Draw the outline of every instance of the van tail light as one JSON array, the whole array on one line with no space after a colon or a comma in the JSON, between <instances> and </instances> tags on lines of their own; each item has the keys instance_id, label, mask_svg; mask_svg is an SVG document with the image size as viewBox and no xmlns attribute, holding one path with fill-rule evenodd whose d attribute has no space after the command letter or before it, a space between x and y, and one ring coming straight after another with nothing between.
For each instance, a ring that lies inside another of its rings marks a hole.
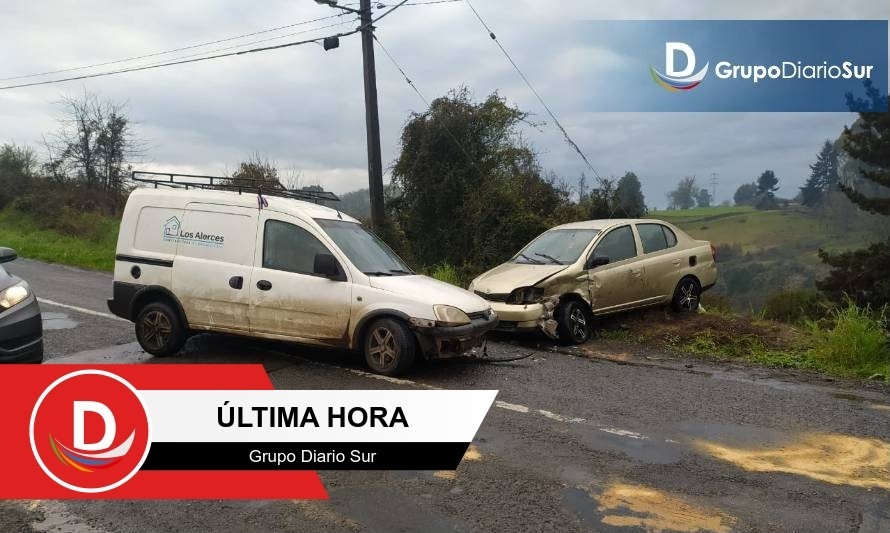
<instances>
[{"instance_id":1,"label":"van tail light","mask_svg":"<svg viewBox=\"0 0 890 533\"><path fill-rule=\"evenodd\" d=\"M710 247L712 258L712 259L715 263L717 260L717 251L714 245L712 244L711 243Z\"/></svg>"}]
</instances>

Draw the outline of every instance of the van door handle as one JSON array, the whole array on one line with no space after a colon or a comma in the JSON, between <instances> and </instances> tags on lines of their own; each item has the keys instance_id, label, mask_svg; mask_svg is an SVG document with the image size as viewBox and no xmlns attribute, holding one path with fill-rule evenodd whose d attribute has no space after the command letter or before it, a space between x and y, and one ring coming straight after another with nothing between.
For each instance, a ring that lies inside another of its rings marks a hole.
<instances>
[{"instance_id":1,"label":"van door handle","mask_svg":"<svg viewBox=\"0 0 890 533\"><path fill-rule=\"evenodd\" d=\"M234 276L229 279L229 286L234 289L240 290L243 286L243 276Z\"/></svg>"},{"instance_id":2,"label":"van door handle","mask_svg":"<svg viewBox=\"0 0 890 533\"><path fill-rule=\"evenodd\" d=\"M257 289L265 291L270 290L272 287L272 283L266 280L259 280L257 283Z\"/></svg>"}]
</instances>

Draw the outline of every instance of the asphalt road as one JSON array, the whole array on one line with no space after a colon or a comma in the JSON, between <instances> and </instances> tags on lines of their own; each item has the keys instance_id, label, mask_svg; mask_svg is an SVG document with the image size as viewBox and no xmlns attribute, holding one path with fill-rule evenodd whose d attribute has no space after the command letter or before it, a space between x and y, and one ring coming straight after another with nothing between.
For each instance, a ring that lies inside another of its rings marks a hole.
<instances>
[{"instance_id":1,"label":"asphalt road","mask_svg":"<svg viewBox=\"0 0 890 533\"><path fill-rule=\"evenodd\" d=\"M287 345L201 334L191 340L177 362L262 362L276 388L362 389L467 388L499 389L499 396L457 471L321 472L330 501L0 501L0 531L425 531L713 531L890 532L890 394L778 379L767 372L650 359L613 351L594 342L574 354L558 351L542 339L491 343L497 354L535 352L532 357L512 364L485 365L456 362L423 365L405 379L384 379L368 374L354 356ZM19 259L8 269L28 280L43 302L49 362L158 362L138 350L130 323L104 316L112 282L109 275Z\"/></svg>"}]
</instances>

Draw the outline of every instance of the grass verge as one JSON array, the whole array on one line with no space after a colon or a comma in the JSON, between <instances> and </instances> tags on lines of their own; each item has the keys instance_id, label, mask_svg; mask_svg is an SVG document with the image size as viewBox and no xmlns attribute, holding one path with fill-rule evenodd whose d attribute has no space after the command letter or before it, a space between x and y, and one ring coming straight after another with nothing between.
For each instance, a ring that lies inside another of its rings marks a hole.
<instances>
[{"instance_id":1,"label":"grass verge","mask_svg":"<svg viewBox=\"0 0 890 533\"><path fill-rule=\"evenodd\" d=\"M690 355L723 361L736 360L772 367L812 370L836 376L866 378L890 381L890 346L884 325L887 315L848 304L845 308L834 311L831 316L818 322L812 321L801 327L748 316L725 313L697 314L676 314L656 309L629 314L604 322L600 337L608 340L646 345L684 355Z\"/></svg>"},{"instance_id":2,"label":"grass verge","mask_svg":"<svg viewBox=\"0 0 890 533\"><path fill-rule=\"evenodd\" d=\"M77 214L73 217L78 227L82 227L87 230L74 235L55 229L45 229L29 216L18 211L6 209L0 212L0 246L13 247L21 257L55 263L59 263L88 269L109 271L113 270L115 250L119 223L116 219L94 215Z\"/></svg>"}]
</instances>

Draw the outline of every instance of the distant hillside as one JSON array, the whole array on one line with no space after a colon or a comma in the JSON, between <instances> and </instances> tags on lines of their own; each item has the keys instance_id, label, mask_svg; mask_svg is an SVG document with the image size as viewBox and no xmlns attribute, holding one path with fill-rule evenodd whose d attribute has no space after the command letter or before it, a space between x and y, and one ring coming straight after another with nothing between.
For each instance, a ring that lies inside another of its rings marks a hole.
<instances>
[{"instance_id":1,"label":"distant hillside","mask_svg":"<svg viewBox=\"0 0 890 533\"><path fill-rule=\"evenodd\" d=\"M354 217L361 220L365 220L370 218L370 204L369 189L365 188L339 195L340 201L333 206Z\"/></svg>"},{"instance_id":2,"label":"distant hillside","mask_svg":"<svg viewBox=\"0 0 890 533\"><path fill-rule=\"evenodd\" d=\"M813 290L815 280L828 272L816 254L820 248L835 251L858 248L879 238L876 233L856 226L847 227L812 211L803 208L759 211L751 207L719 207L651 212L648 217L665 220L678 226L695 238L710 241L717 249L719 280L714 292L725 295L733 307L740 310L759 310L771 294L783 290L804 288Z\"/></svg>"}]
</instances>

